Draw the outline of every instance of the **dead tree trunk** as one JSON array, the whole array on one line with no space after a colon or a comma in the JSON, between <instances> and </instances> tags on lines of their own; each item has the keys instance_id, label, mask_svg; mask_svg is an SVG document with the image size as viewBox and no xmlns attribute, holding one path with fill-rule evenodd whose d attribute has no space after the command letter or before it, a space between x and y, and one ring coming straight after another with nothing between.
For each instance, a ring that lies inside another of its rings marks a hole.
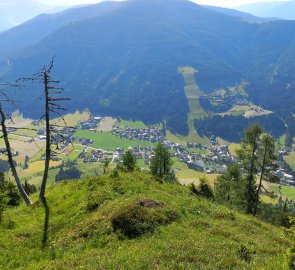
<instances>
[{"instance_id":1,"label":"dead tree trunk","mask_svg":"<svg viewBox=\"0 0 295 270\"><path fill-rule=\"evenodd\" d=\"M44 86L45 108L45 112L44 116L45 120L46 140L45 160L45 164L42 182L39 195L39 198L42 202L45 198L46 184L47 184L49 167L52 156L57 153L51 148L54 141L57 145L57 149L59 143L67 141L67 138L62 135L58 130L60 126L50 123L50 119L52 114L56 114L62 118L66 126L68 127L59 111L65 111L66 109L61 106L59 102L68 101L70 98L62 98L58 95L61 95L63 91L63 87L58 87L55 85L61 82L51 78L51 72L53 68L54 57L49 66L50 67L45 67L40 71L39 75L42 79L42 82Z\"/></svg>"},{"instance_id":2,"label":"dead tree trunk","mask_svg":"<svg viewBox=\"0 0 295 270\"><path fill-rule=\"evenodd\" d=\"M23 199L27 205L31 205L32 203L23 186L20 181L13 159L7 130L6 125L6 116L4 111L3 110L1 103L0 104L1 126L2 128L3 138L5 142L5 146L9 164L11 169L12 174L15 180L19 191Z\"/></svg>"},{"instance_id":3,"label":"dead tree trunk","mask_svg":"<svg viewBox=\"0 0 295 270\"><path fill-rule=\"evenodd\" d=\"M44 70L43 79L44 77L45 105L45 120L46 140L45 160L45 164L43 176L39 197L41 200L45 198L45 193L48 176L49 167L50 163L51 155L51 141L50 122L50 118L49 97L49 85L48 87L49 79L47 71L48 70Z\"/></svg>"}]
</instances>

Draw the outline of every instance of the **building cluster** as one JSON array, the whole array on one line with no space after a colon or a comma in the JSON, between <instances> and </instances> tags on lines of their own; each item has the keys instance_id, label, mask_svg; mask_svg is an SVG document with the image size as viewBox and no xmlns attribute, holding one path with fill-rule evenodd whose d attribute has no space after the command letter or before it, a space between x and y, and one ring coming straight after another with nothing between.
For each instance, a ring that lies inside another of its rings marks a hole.
<instances>
[{"instance_id":1,"label":"building cluster","mask_svg":"<svg viewBox=\"0 0 295 270\"><path fill-rule=\"evenodd\" d=\"M94 149L89 152L88 152L84 149L79 155L78 157L81 159L82 159L83 163L104 162L102 161L106 161L104 160L111 158L113 154L112 152L107 151L100 149Z\"/></svg>"},{"instance_id":2,"label":"building cluster","mask_svg":"<svg viewBox=\"0 0 295 270\"><path fill-rule=\"evenodd\" d=\"M236 158L230 154L227 144L219 147L212 146L205 146L198 144L188 144L188 149L192 148L196 148L200 150L205 150L208 152L205 154L201 154L198 152L192 152L188 151L185 147L181 146L174 146L175 151L174 156L178 158L182 162L186 163L189 168L201 172L205 172L209 174L215 173L222 174L226 173L226 170L229 165L236 161Z\"/></svg>"},{"instance_id":3,"label":"building cluster","mask_svg":"<svg viewBox=\"0 0 295 270\"><path fill-rule=\"evenodd\" d=\"M162 142L165 140L165 136L163 134L162 130L157 127L158 126L151 126L144 128L138 129L130 127L124 127L114 126L112 132L115 135L121 138L124 138L132 140L140 140L154 142Z\"/></svg>"},{"instance_id":4,"label":"building cluster","mask_svg":"<svg viewBox=\"0 0 295 270\"><path fill-rule=\"evenodd\" d=\"M86 130L90 130L95 131L98 127L102 120L102 117L98 116L94 117L91 117L87 120L81 121L80 124L81 129Z\"/></svg>"}]
</instances>

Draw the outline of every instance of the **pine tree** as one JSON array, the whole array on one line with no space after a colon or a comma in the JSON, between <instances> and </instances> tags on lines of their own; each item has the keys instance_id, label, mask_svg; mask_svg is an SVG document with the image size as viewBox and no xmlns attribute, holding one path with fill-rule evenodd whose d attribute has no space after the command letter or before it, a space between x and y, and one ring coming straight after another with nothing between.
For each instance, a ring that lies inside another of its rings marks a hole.
<instances>
[{"instance_id":1,"label":"pine tree","mask_svg":"<svg viewBox=\"0 0 295 270\"><path fill-rule=\"evenodd\" d=\"M122 162L123 170L127 172L132 172L134 171L136 167L136 163L137 161L131 150L129 150L123 155L122 160Z\"/></svg>"},{"instance_id":2,"label":"pine tree","mask_svg":"<svg viewBox=\"0 0 295 270\"><path fill-rule=\"evenodd\" d=\"M246 200L246 213L250 214L254 214L254 208L256 200L255 183L256 185L256 175L259 171L258 167L258 158L259 160L258 153L260 140L260 136L263 134L263 129L257 124L253 124L247 128L244 139L242 141L241 148L237 152L238 157L242 167L246 175L246 188L245 192Z\"/></svg>"},{"instance_id":3,"label":"pine tree","mask_svg":"<svg viewBox=\"0 0 295 270\"><path fill-rule=\"evenodd\" d=\"M238 157L242 170L245 175L245 188L246 208L246 212L249 214L257 215L260 199L259 195L261 191L263 181L276 182L280 180L274 177L273 176L273 172L277 167L276 163L275 146L275 142L271 135L267 134L263 134L263 128L257 124L252 124L254 125L249 126L245 133L245 137L242 141L241 148L237 152ZM256 182L258 174L259 176L259 180L258 185Z\"/></svg>"},{"instance_id":4,"label":"pine tree","mask_svg":"<svg viewBox=\"0 0 295 270\"><path fill-rule=\"evenodd\" d=\"M229 206L237 208L243 210L245 207L245 182L242 176L241 170L240 169L239 164L233 164L228 167L227 173L218 177L215 184L215 188L216 200Z\"/></svg>"},{"instance_id":5,"label":"pine tree","mask_svg":"<svg viewBox=\"0 0 295 270\"><path fill-rule=\"evenodd\" d=\"M171 168L172 164L171 160L171 156L168 150L169 149L166 149L162 143L158 143L155 148L154 150L154 154L151 159L150 170L153 176L163 179L165 175L169 175L171 172Z\"/></svg>"}]
</instances>

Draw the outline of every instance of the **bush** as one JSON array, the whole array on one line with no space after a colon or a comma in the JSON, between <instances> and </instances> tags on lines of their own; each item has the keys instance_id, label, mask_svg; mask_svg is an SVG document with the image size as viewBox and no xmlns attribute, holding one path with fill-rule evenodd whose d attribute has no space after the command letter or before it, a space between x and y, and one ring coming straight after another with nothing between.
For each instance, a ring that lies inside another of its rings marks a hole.
<instances>
[{"instance_id":1,"label":"bush","mask_svg":"<svg viewBox=\"0 0 295 270\"><path fill-rule=\"evenodd\" d=\"M19 206L21 199L21 197L16 187L13 183L6 180L4 174L2 173L0 173L0 196L2 197L1 200L0 204L4 205L15 206ZM1 211L3 212L3 210L0 210Z\"/></svg>"},{"instance_id":2,"label":"bush","mask_svg":"<svg viewBox=\"0 0 295 270\"><path fill-rule=\"evenodd\" d=\"M172 173L165 174L163 178L163 180L167 182L176 183L177 181L177 179L175 173L171 172Z\"/></svg>"},{"instance_id":3,"label":"bush","mask_svg":"<svg viewBox=\"0 0 295 270\"><path fill-rule=\"evenodd\" d=\"M19 192L14 184L10 182L7 182L6 187L6 195L8 199L7 205L12 206L18 206L20 205L21 197L19 193Z\"/></svg>"},{"instance_id":4,"label":"bush","mask_svg":"<svg viewBox=\"0 0 295 270\"><path fill-rule=\"evenodd\" d=\"M214 198L214 195L213 190L208 182L205 177L204 177L200 179L200 183L198 187L196 187L193 183L190 188L193 193L199 196L204 197L210 199Z\"/></svg>"},{"instance_id":5,"label":"bush","mask_svg":"<svg viewBox=\"0 0 295 270\"><path fill-rule=\"evenodd\" d=\"M3 193L0 192L0 222L2 221L3 215L5 209L7 204L6 199L6 198Z\"/></svg>"},{"instance_id":6,"label":"bush","mask_svg":"<svg viewBox=\"0 0 295 270\"><path fill-rule=\"evenodd\" d=\"M251 252L246 246L242 245L239 250L238 253L241 259L243 259L245 262L250 263L251 261Z\"/></svg>"},{"instance_id":7,"label":"bush","mask_svg":"<svg viewBox=\"0 0 295 270\"><path fill-rule=\"evenodd\" d=\"M72 179L72 180L76 179L80 179L82 172L78 169L75 167L64 170L65 169L61 168L60 169L58 173L55 178L55 181L69 180Z\"/></svg>"},{"instance_id":8,"label":"bush","mask_svg":"<svg viewBox=\"0 0 295 270\"><path fill-rule=\"evenodd\" d=\"M162 207L158 207L161 203L156 203L157 207L153 207L149 202L149 206L141 206L144 204L137 203L124 208L115 215L112 219L112 226L115 231L121 234L130 239L138 237L146 233L153 233L158 226L163 225L167 225L176 220L178 217L177 212L169 210L163 210L164 206Z\"/></svg>"},{"instance_id":9,"label":"bush","mask_svg":"<svg viewBox=\"0 0 295 270\"><path fill-rule=\"evenodd\" d=\"M37 188L34 184L30 184L26 181L28 180L26 180L24 185L23 186L27 194L32 194L37 192Z\"/></svg>"}]
</instances>

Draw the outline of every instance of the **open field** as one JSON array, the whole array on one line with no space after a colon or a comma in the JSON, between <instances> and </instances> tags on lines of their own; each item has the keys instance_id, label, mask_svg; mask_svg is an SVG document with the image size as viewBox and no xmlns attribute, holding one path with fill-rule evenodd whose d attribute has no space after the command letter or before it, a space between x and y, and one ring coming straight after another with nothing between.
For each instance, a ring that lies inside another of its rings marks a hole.
<instances>
[{"instance_id":1,"label":"open field","mask_svg":"<svg viewBox=\"0 0 295 270\"><path fill-rule=\"evenodd\" d=\"M94 141L92 145L91 146L98 149L102 149L110 151L112 151L120 147L124 148L140 146L152 146L156 144L147 141L131 140L130 140L123 138L122 139L116 136L109 132L96 132L83 130L79 130L75 133L74 137L79 138L93 139Z\"/></svg>"},{"instance_id":2,"label":"open field","mask_svg":"<svg viewBox=\"0 0 295 270\"><path fill-rule=\"evenodd\" d=\"M287 186L281 186L281 189L279 189L279 185L277 184L270 184L266 185L264 184L267 188L268 190L273 192L277 194L278 196L282 196L284 198L289 198L287 199L295 201L295 188Z\"/></svg>"},{"instance_id":3,"label":"open field","mask_svg":"<svg viewBox=\"0 0 295 270\"><path fill-rule=\"evenodd\" d=\"M235 116L242 115L246 118L250 118L260 116L272 114L274 112L267 110L265 110L258 106L254 105L236 105L232 107L228 112L222 113L219 115L233 115Z\"/></svg>"},{"instance_id":4,"label":"open field","mask_svg":"<svg viewBox=\"0 0 295 270\"><path fill-rule=\"evenodd\" d=\"M36 140L36 144L35 142L28 142L28 139L25 137L13 135L11 133L10 138L11 138L10 142L12 149L17 150L19 153L19 155L14 159L18 162L22 162L24 159L26 155L30 158L37 154L37 153L41 151L39 150L45 146L45 141Z\"/></svg>"},{"instance_id":5,"label":"open field","mask_svg":"<svg viewBox=\"0 0 295 270\"><path fill-rule=\"evenodd\" d=\"M102 122L97 129L97 131L108 132L112 131L114 124L115 126L116 121L117 120L111 117L106 117L104 118L103 118Z\"/></svg>"},{"instance_id":6,"label":"open field","mask_svg":"<svg viewBox=\"0 0 295 270\"><path fill-rule=\"evenodd\" d=\"M20 128L25 127L31 125L32 120L31 119L23 118L23 116L16 112L16 113L13 114L12 117L13 122L9 122L8 120L7 127L11 127Z\"/></svg>"},{"instance_id":7,"label":"open field","mask_svg":"<svg viewBox=\"0 0 295 270\"><path fill-rule=\"evenodd\" d=\"M190 185L188 184L195 183L197 186L199 183L199 179L204 176L205 176L212 186L214 185L214 182L218 176L217 174L205 174L201 172L195 171L191 169L189 169L187 165L184 163L177 161L177 159L173 158L173 163L174 161L172 168L177 171L176 174L176 176L181 184L186 185Z\"/></svg>"},{"instance_id":8,"label":"open field","mask_svg":"<svg viewBox=\"0 0 295 270\"><path fill-rule=\"evenodd\" d=\"M72 127L76 126L79 122L84 120L88 120L90 116L90 114L88 111L80 112L78 111L72 114L68 114L63 117L63 120L62 118L58 118L52 121L52 123L53 123L60 126L65 126L65 121L67 125Z\"/></svg>"},{"instance_id":9,"label":"open field","mask_svg":"<svg viewBox=\"0 0 295 270\"><path fill-rule=\"evenodd\" d=\"M69 148L73 149L71 153L63 159L66 161L72 161L76 160L81 152L83 151L84 147L81 145L74 144L74 148L71 144L69 147Z\"/></svg>"},{"instance_id":10,"label":"open field","mask_svg":"<svg viewBox=\"0 0 295 270\"><path fill-rule=\"evenodd\" d=\"M293 171L295 171L295 152L290 153L288 156L284 156L284 159L288 165L292 168Z\"/></svg>"},{"instance_id":11,"label":"open field","mask_svg":"<svg viewBox=\"0 0 295 270\"><path fill-rule=\"evenodd\" d=\"M277 147L282 148L286 147L285 146L286 138L286 134L285 134L281 136L277 139Z\"/></svg>"},{"instance_id":12,"label":"open field","mask_svg":"<svg viewBox=\"0 0 295 270\"><path fill-rule=\"evenodd\" d=\"M169 142L177 143L181 145L186 146L187 143L184 138L178 135L175 135L171 133L171 132L167 130L166 133L166 137Z\"/></svg>"},{"instance_id":13,"label":"open field","mask_svg":"<svg viewBox=\"0 0 295 270\"><path fill-rule=\"evenodd\" d=\"M205 144L209 142L207 138L199 136L193 125L194 120L203 117L207 116L207 114L200 105L199 98L204 95L197 84L195 77L197 70L191 67L182 67L178 69L178 73L182 74L185 84L184 90L188 101L189 107L188 123L189 131L189 136L182 138L187 142L195 143L197 142Z\"/></svg>"},{"instance_id":14,"label":"open field","mask_svg":"<svg viewBox=\"0 0 295 270\"><path fill-rule=\"evenodd\" d=\"M119 122L118 120L116 124L119 126L122 126L129 127L137 129L145 128L147 126L141 121L132 121L124 120L120 120Z\"/></svg>"},{"instance_id":15,"label":"open field","mask_svg":"<svg viewBox=\"0 0 295 270\"><path fill-rule=\"evenodd\" d=\"M229 146L229 150L231 154L235 155L236 153L236 149L237 151L240 147L240 144L230 144Z\"/></svg>"}]
</instances>

